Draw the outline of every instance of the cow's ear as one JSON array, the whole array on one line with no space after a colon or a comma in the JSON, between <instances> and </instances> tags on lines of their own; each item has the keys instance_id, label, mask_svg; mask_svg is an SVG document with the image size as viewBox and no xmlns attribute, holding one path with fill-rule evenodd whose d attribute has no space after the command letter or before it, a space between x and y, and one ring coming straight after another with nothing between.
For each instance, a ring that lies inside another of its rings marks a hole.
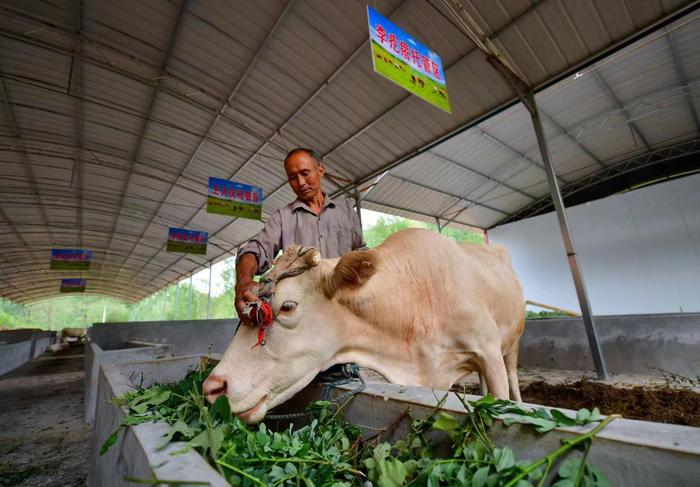
<instances>
[{"instance_id":1,"label":"cow's ear","mask_svg":"<svg viewBox=\"0 0 700 487\"><path fill-rule=\"evenodd\" d=\"M338 290L345 289L358 289L368 281L375 273L377 269L378 259L376 251L372 250L364 251L353 251L346 254L341 258L333 270L332 274L326 279L324 292L330 299Z\"/></svg>"},{"instance_id":2,"label":"cow's ear","mask_svg":"<svg viewBox=\"0 0 700 487\"><path fill-rule=\"evenodd\" d=\"M318 250L314 248L310 248L304 253L304 257L306 264L312 267L318 266L321 260L321 255Z\"/></svg>"}]
</instances>

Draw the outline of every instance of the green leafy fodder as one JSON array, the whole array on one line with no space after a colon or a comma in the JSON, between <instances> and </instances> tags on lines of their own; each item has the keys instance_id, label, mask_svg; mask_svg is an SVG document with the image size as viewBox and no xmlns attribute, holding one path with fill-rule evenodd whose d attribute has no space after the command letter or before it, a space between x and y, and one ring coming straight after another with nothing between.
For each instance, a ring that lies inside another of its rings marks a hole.
<instances>
[{"instance_id":1,"label":"green leafy fodder","mask_svg":"<svg viewBox=\"0 0 700 487\"><path fill-rule=\"evenodd\" d=\"M409 410L397 422L407 415L410 420L410 432L406 437L392 443L381 440L389 428L382 429L373 437L363 437L361 428L346 422L340 406L322 400L309 405L310 422L304 427L273 431L264 423L255 426L247 425L230 412L227 398L220 398L212 405L207 404L201 393L202 384L210 369L202 369L191 373L176 384L155 386L128 393L114 402L128 410L120 429L149 421L164 421L171 426L158 447L163 449L174 440L185 443L175 454L193 449L202 454L233 486L344 486L363 485L367 481L379 487L454 485L484 487L504 486L517 487L553 485L557 487L608 485L603 474L588 463L587 458L595 436L613 417L602 419L598 410L579 410L575 418L556 410L527 410L514 403L487 396L477 401L467 401L459 396L468 414L458 417L442 409L447 396L438 401L434 411L423 418L412 417ZM497 418L507 425L518 423L544 434L558 426L571 427L599 421L597 426L586 433L564 441L560 447L542 458L531 460L518 460L509 446L495 446L487 434ZM435 435L446 435L451 447L449 453L437 455ZM102 445L105 452L117 439L118 431Z\"/></svg>"}]
</instances>

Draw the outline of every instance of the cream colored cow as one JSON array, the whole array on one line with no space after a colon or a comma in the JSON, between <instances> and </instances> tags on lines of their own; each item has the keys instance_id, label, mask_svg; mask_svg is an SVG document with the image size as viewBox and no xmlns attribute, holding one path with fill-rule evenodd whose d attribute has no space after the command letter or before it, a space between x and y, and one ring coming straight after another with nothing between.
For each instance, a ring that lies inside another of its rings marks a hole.
<instances>
[{"instance_id":1,"label":"cream colored cow","mask_svg":"<svg viewBox=\"0 0 700 487\"><path fill-rule=\"evenodd\" d=\"M353 362L377 371L393 383L447 389L465 375L477 370L484 377L490 392L499 398L510 398L520 400L517 373L518 343L524 327L524 301L521 287L504 248L492 245L458 244L429 230L409 229L395 234L374 250L351 252L339 259L321 259L317 249L289 248L266 276L267 282L259 293L269 295L275 318L266 335L266 346L256 346L258 329L252 325L241 326L220 362L204 384L204 391L210 402L223 394L227 394L232 411L248 422L261 421L269 409L285 401L311 382L317 373L337 363Z\"/></svg>"},{"instance_id":2,"label":"cream colored cow","mask_svg":"<svg viewBox=\"0 0 700 487\"><path fill-rule=\"evenodd\" d=\"M83 339L86 335L86 328L72 328L68 327L61 330L61 334L60 339L65 342L74 341L79 341Z\"/></svg>"}]
</instances>

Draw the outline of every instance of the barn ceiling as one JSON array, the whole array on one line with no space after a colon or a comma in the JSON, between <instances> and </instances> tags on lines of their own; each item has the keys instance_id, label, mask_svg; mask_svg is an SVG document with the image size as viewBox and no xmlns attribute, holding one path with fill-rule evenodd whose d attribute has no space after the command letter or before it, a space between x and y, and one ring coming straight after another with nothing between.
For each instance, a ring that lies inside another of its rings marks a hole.
<instances>
[{"instance_id":1,"label":"barn ceiling","mask_svg":"<svg viewBox=\"0 0 700 487\"><path fill-rule=\"evenodd\" d=\"M537 203L548 193L527 112L514 102L514 94L459 27L441 0L372 0L371 5L442 56L453 113L444 113L372 72L365 3L357 0L173 1L0 1L0 296L24 303L58 294L60 277L86 277L89 292L134 302L212 262L229 256L262 226L259 222L205 213L208 176L236 180L264 188L264 216L293 200L281 163L286 151L297 146L315 147L324 157L330 174L326 189L336 196L351 187L363 189L364 207L446 224L487 228ZM463 0L464 9L537 92L560 181L565 188L642 156L663 151L693 150L698 134L700 55L700 30L694 2L679 0L540 0ZM164 251L168 226L208 231L210 239L207 255L175 254ZM50 248L92 248L92 268L82 273L49 270Z\"/></svg>"}]
</instances>

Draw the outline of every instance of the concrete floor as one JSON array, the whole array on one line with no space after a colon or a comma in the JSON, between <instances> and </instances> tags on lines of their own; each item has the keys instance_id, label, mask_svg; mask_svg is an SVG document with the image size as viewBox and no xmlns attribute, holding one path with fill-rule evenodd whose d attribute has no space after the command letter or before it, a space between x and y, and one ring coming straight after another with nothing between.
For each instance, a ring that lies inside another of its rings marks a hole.
<instances>
[{"instance_id":1,"label":"concrete floor","mask_svg":"<svg viewBox=\"0 0 700 487\"><path fill-rule=\"evenodd\" d=\"M84 354L82 344L73 344L67 351L56 353L47 352L21 367L0 377L0 486L20 485L25 486L86 486L88 464L88 447L90 428L83 421L83 402Z\"/></svg>"}]
</instances>

